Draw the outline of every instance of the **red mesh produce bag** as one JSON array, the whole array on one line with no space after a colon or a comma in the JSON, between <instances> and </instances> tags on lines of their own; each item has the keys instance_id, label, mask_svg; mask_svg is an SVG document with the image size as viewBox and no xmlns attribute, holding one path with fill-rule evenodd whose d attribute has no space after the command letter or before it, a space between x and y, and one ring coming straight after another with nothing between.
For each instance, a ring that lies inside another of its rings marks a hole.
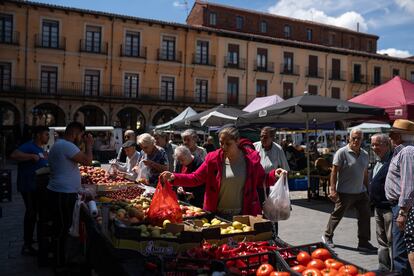
<instances>
[{"instance_id":1,"label":"red mesh produce bag","mask_svg":"<svg viewBox=\"0 0 414 276\"><path fill-rule=\"evenodd\" d=\"M178 203L176 194L172 189L171 184L167 182L163 187L159 180L147 214L147 219L150 224L156 226L163 226L163 222L168 219L173 223L177 223L182 222L182 213L180 207Z\"/></svg>"}]
</instances>

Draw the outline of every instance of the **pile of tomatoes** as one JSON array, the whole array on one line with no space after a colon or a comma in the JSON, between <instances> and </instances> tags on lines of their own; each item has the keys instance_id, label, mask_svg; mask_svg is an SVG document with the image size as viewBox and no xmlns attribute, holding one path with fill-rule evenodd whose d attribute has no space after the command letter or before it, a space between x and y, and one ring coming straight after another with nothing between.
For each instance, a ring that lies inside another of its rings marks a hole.
<instances>
[{"instance_id":1,"label":"pile of tomatoes","mask_svg":"<svg viewBox=\"0 0 414 276\"><path fill-rule=\"evenodd\" d=\"M368 272L361 275L358 270L355 266L343 263L337 260L332 258L330 251L324 248L318 248L310 254L305 251L301 251L296 255L296 260L292 262L293 266L291 268L294 272L300 273L304 276L362 276L375 276L375 272Z\"/></svg>"}]
</instances>

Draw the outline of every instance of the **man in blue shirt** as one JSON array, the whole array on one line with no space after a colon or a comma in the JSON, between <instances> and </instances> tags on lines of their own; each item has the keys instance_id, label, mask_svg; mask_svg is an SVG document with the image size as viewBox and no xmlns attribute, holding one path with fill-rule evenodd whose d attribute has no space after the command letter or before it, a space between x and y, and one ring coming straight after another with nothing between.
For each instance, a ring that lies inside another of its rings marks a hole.
<instances>
[{"instance_id":1,"label":"man in blue shirt","mask_svg":"<svg viewBox=\"0 0 414 276\"><path fill-rule=\"evenodd\" d=\"M49 131L48 127L42 126L38 126L33 129L33 140L29 141L13 151L10 157L18 162L17 187L23 198L25 206L24 227L24 244L22 250L22 255L36 255L37 251L32 245L33 243L33 235L37 217L37 210L38 196L36 190L35 175L35 171L43 167L47 166L48 163L47 154L42 147L47 144L49 137Z\"/></svg>"},{"instance_id":2,"label":"man in blue shirt","mask_svg":"<svg viewBox=\"0 0 414 276\"><path fill-rule=\"evenodd\" d=\"M65 259L65 242L68 236L68 231L72 223L73 210L81 187L81 177L78 164L85 165L91 165L92 161L92 149L94 141L91 134L84 135L85 128L82 123L76 122L72 122L67 125L63 137L56 142L52 147L49 154L49 162L51 170L51 174L49 183L47 187L47 198L50 205L51 216L53 221L53 227L54 231L53 235L55 248L55 262L54 264L56 273L64 273L66 264ZM82 152L78 147L82 141L85 143L85 152Z\"/></svg>"}]
</instances>

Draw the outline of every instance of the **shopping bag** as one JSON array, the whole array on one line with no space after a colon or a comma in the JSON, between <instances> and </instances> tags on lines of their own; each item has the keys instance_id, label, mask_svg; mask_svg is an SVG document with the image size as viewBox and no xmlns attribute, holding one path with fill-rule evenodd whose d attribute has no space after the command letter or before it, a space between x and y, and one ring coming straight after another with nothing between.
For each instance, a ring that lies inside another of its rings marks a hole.
<instances>
[{"instance_id":1,"label":"shopping bag","mask_svg":"<svg viewBox=\"0 0 414 276\"><path fill-rule=\"evenodd\" d=\"M287 220L290 216L291 206L289 195L288 179L286 174L282 174L282 176L277 180L276 184L270 187L270 192L268 197L266 194L266 189L264 189L265 193L265 201L263 205L263 213L266 218L270 220L275 222L283 220Z\"/></svg>"},{"instance_id":2,"label":"shopping bag","mask_svg":"<svg viewBox=\"0 0 414 276\"><path fill-rule=\"evenodd\" d=\"M182 222L182 213L180 207L178 203L176 194L172 189L171 183L167 183L163 186L159 180L147 214L147 219L150 224L156 226L163 226L163 221L168 220L172 223L177 223Z\"/></svg>"},{"instance_id":3,"label":"shopping bag","mask_svg":"<svg viewBox=\"0 0 414 276\"><path fill-rule=\"evenodd\" d=\"M145 165L142 159L136 167L135 166L135 171L137 174L137 176L136 181L142 183L148 183L148 180L150 176L150 168Z\"/></svg>"}]
</instances>

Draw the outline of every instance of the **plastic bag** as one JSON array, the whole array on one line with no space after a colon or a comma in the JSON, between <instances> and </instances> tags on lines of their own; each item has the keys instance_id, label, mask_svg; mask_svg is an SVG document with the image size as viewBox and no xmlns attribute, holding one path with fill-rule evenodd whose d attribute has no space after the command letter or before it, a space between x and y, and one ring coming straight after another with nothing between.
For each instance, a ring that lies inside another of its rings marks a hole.
<instances>
[{"instance_id":1,"label":"plastic bag","mask_svg":"<svg viewBox=\"0 0 414 276\"><path fill-rule=\"evenodd\" d=\"M265 192L265 201L263 204L263 213L266 218L270 220L275 222L283 220L287 220L290 216L291 209L291 205L289 195L288 179L286 174L282 174L282 176L277 180L276 184L270 187L270 192L268 198Z\"/></svg>"},{"instance_id":2,"label":"plastic bag","mask_svg":"<svg viewBox=\"0 0 414 276\"><path fill-rule=\"evenodd\" d=\"M163 221L168 220L172 223L177 223L182 222L182 213L180 207L178 203L176 194L172 189L171 184L167 183L163 186L159 180L158 184L151 202L147 215L148 222L152 225L157 226L163 226Z\"/></svg>"},{"instance_id":3,"label":"plastic bag","mask_svg":"<svg viewBox=\"0 0 414 276\"><path fill-rule=\"evenodd\" d=\"M137 176L136 181L142 183L148 183L148 179L150 178L150 168L144 164L143 160L141 160L137 166L134 169L137 174Z\"/></svg>"},{"instance_id":4,"label":"plastic bag","mask_svg":"<svg viewBox=\"0 0 414 276\"><path fill-rule=\"evenodd\" d=\"M82 204L83 206L84 202L82 200L80 195L78 195L78 198L73 209L72 216L72 224L69 230L69 235L73 237L79 237L80 216L80 209Z\"/></svg>"}]
</instances>

